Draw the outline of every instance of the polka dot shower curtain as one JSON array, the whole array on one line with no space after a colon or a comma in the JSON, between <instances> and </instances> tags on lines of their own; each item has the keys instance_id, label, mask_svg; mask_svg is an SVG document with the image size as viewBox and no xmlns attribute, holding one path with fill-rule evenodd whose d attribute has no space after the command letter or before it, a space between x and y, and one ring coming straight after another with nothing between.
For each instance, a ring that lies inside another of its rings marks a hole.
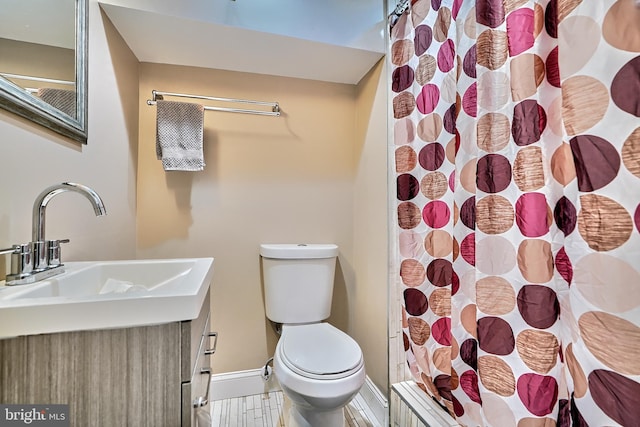
<instances>
[{"instance_id":1,"label":"polka dot shower curtain","mask_svg":"<svg viewBox=\"0 0 640 427\"><path fill-rule=\"evenodd\" d=\"M640 426L640 66L640 8L634 0L413 0L408 11L392 26L390 51L396 187L398 288L402 299L404 345L409 371L419 386L466 426Z\"/></svg>"}]
</instances>

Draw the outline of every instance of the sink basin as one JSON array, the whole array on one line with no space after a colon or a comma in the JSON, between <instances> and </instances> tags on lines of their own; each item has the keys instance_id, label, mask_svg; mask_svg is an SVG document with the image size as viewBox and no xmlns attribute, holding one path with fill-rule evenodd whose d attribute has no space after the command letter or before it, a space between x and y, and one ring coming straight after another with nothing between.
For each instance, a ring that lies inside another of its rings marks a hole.
<instances>
[{"instance_id":1,"label":"sink basin","mask_svg":"<svg viewBox=\"0 0 640 427\"><path fill-rule=\"evenodd\" d=\"M88 262L70 262L65 264L65 272L49 279L32 284L0 288L0 338L24 335L94 329L129 327L196 319L210 285L213 272L213 258L192 258L187 259L172 259Z\"/></svg>"},{"instance_id":2,"label":"sink basin","mask_svg":"<svg viewBox=\"0 0 640 427\"><path fill-rule=\"evenodd\" d=\"M196 260L174 259L170 260L106 262L86 263L70 263L65 265L66 273L35 284L27 289L22 289L18 286L15 291L7 295L4 300L31 298L68 297L72 298L94 297L98 295L119 294L125 298L138 298L145 294L154 295L169 288L184 287L189 275L193 270Z\"/></svg>"}]
</instances>

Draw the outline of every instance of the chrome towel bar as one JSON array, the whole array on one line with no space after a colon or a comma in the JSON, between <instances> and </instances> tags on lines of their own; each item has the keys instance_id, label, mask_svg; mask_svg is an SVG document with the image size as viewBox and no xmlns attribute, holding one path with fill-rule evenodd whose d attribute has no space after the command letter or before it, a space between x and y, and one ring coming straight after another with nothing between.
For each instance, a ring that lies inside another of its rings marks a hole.
<instances>
[{"instance_id":1,"label":"chrome towel bar","mask_svg":"<svg viewBox=\"0 0 640 427\"><path fill-rule=\"evenodd\" d=\"M147 105L155 105L158 100L163 100L165 96L190 98L207 100L221 102L240 103L270 107L271 107L271 111L265 110L245 109L209 106L204 106L204 110L251 114L273 116L280 116L280 108L278 102L269 102L249 100L226 98L207 96L186 94L167 92L152 90L152 99L147 101Z\"/></svg>"}]
</instances>

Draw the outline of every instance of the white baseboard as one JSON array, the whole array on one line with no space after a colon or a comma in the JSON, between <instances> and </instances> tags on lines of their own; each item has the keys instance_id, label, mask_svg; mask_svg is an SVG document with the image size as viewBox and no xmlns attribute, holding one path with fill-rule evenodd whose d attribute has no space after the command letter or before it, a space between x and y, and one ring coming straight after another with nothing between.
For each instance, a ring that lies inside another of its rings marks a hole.
<instances>
[{"instance_id":1,"label":"white baseboard","mask_svg":"<svg viewBox=\"0 0 640 427\"><path fill-rule=\"evenodd\" d=\"M252 369L254 370L239 371L212 375L210 394L210 401L221 400L265 393L281 390L280 385L273 374L268 381L264 381L262 377L262 369ZM388 417L389 413L388 408L388 402L384 395L375 385L368 376L359 394L356 398L360 404L366 411L369 419L377 421L376 425L383 426L389 426Z\"/></svg>"},{"instance_id":2,"label":"white baseboard","mask_svg":"<svg viewBox=\"0 0 640 427\"><path fill-rule=\"evenodd\" d=\"M262 369L252 369L254 370L239 371L212 375L210 395L212 400L221 400L277 391L281 389L273 373L268 381L264 381L262 377Z\"/></svg>"},{"instance_id":3,"label":"white baseboard","mask_svg":"<svg viewBox=\"0 0 640 427\"><path fill-rule=\"evenodd\" d=\"M449 414L429 397L418 387L414 381L406 381L393 384L391 393L397 395L401 401L399 406L392 408L392 425L398 425L399 419L403 417L399 414L403 411L409 411L420 423L418 425L433 427L456 427L460 426Z\"/></svg>"},{"instance_id":4,"label":"white baseboard","mask_svg":"<svg viewBox=\"0 0 640 427\"><path fill-rule=\"evenodd\" d=\"M367 376L364 384L359 393L355 398L365 410L368 419L375 423L376 426L389 426L389 416L388 401L384 395Z\"/></svg>"}]
</instances>

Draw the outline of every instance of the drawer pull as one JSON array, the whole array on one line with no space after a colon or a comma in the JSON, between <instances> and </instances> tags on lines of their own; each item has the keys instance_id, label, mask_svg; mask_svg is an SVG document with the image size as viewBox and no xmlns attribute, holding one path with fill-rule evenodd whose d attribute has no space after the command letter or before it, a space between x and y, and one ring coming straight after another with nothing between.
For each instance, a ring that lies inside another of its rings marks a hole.
<instances>
[{"instance_id":1,"label":"drawer pull","mask_svg":"<svg viewBox=\"0 0 640 427\"><path fill-rule=\"evenodd\" d=\"M218 334L217 332L211 332L207 333L208 338L209 337L215 337L213 345L214 346L210 348L205 350L204 353L206 355L210 355L215 353L217 344Z\"/></svg>"},{"instance_id":2,"label":"drawer pull","mask_svg":"<svg viewBox=\"0 0 640 427\"><path fill-rule=\"evenodd\" d=\"M206 406L209 402L208 402L210 387L212 376L212 369L207 367L200 369L200 373L208 375L206 392L205 396L201 396L193 400L193 408L197 408Z\"/></svg>"}]
</instances>

